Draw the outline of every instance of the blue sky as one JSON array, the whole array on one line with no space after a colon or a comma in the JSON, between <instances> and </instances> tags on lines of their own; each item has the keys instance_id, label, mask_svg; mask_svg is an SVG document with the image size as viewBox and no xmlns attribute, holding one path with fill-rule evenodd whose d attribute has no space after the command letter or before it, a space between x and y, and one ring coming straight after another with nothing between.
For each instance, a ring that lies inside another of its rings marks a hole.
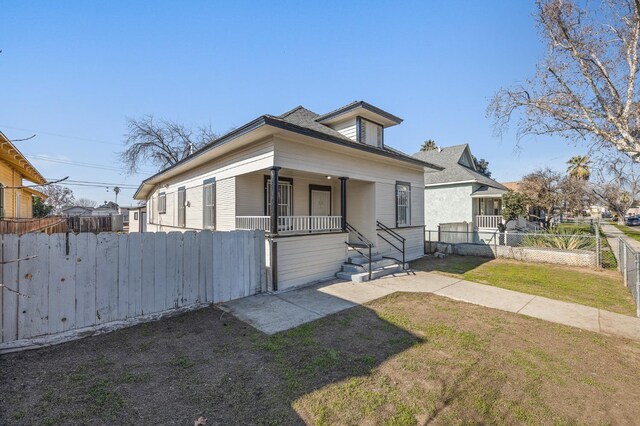
<instances>
[{"instance_id":1,"label":"blue sky","mask_svg":"<svg viewBox=\"0 0 640 426\"><path fill-rule=\"evenodd\" d=\"M487 159L495 178L504 181L516 180L535 168L547 166L564 171L567 158L586 151L557 138L525 138L517 151L514 132L496 139L484 111L494 91L531 75L544 51L532 20L533 4L523 1L420 1L414 2L344 1L235 1L231 2L197 1L95 1L4 1L0 7L4 25L0 37L0 128L11 140L37 134L37 138L16 144L49 179L69 176L73 180L138 185L154 168L143 166L146 173L127 177L120 169L116 153L121 150L126 118L150 114L194 126L209 125L220 133L266 113L279 114L299 104L321 114L355 100L365 100L405 119L402 124L388 130L384 141L411 154L428 138L443 146L469 142L475 155ZM103 187L71 186L77 197L87 197L99 202L115 198L113 192ZM124 189L118 198L121 205L132 203L133 189Z\"/></svg>"}]
</instances>

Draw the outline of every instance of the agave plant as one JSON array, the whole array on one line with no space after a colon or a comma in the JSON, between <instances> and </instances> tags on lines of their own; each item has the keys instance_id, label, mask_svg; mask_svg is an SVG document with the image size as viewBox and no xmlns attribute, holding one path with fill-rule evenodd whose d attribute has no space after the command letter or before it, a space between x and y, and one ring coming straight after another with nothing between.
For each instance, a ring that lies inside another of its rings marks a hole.
<instances>
[{"instance_id":1,"label":"agave plant","mask_svg":"<svg viewBox=\"0 0 640 426\"><path fill-rule=\"evenodd\" d=\"M548 232L541 234L534 234L526 235L522 240L521 246L525 246L545 248L551 248L567 250L593 250L595 247L595 243L594 239L586 235L578 233L571 235L559 235Z\"/></svg>"}]
</instances>

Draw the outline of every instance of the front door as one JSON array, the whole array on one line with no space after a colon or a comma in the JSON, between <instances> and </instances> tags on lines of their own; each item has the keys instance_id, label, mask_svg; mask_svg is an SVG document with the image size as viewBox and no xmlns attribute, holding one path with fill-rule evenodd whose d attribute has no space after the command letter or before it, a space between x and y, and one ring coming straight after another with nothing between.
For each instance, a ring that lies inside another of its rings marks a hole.
<instances>
[{"instance_id":1,"label":"front door","mask_svg":"<svg viewBox=\"0 0 640 426\"><path fill-rule=\"evenodd\" d=\"M315 185L310 185L310 216L331 216L331 187Z\"/></svg>"}]
</instances>

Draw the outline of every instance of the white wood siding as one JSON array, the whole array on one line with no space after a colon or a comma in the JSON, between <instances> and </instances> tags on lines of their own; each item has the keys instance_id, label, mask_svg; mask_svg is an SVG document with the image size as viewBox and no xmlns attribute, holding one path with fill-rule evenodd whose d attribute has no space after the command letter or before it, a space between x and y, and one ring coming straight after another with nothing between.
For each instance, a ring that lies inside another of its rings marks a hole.
<instances>
[{"instance_id":1,"label":"white wood siding","mask_svg":"<svg viewBox=\"0 0 640 426\"><path fill-rule=\"evenodd\" d=\"M266 171L261 173L255 173L247 174L236 177L236 216L259 216L264 215L264 177L267 173Z\"/></svg>"},{"instance_id":2,"label":"white wood siding","mask_svg":"<svg viewBox=\"0 0 640 426\"><path fill-rule=\"evenodd\" d=\"M216 182L216 200L217 204L216 209L216 230L231 230L235 229L236 203L236 178L232 177Z\"/></svg>"},{"instance_id":3,"label":"white wood siding","mask_svg":"<svg viewBox=\"0 0 640 426\"><path fill-rule=\"evenodd\" d=\"M317 281L331 279L341 268L347 253L346 244L347 234L331 234L282 238L277 239L278 267L278 291L284 290Z\"/></svg>"},{"instance_id":4,"label":"white wood siding","mask_svg":"<svg viewBox=\"0 0 640 426\"><path fill-rule=\"evenodd\" d=\"M408 228L396 228L392 230L406 239L405 244L405 261L413 260L424 256L424 229L421 227L412 227ZM381 238L378 238L377 249L382 255L393 257L402 261L401 252L397 250L392 246ZM401 249L403 244L385 232L379 230L377 234L381 235L391 243Z\"/></svg>"},{"instance_id":5,"label":"white wood siding","mask_svg":"<svg viewBox=\"0 0 640 426\"><path fill-rule=\"evenodd\" d=\"M354 141L357 141L357 134L356 119L350 119L350 120L335 124L331 127L346 137Z\"/></svg>"},{"instance_id":6,"label":"white wood siding","mask_svg":"<svg viewBox=\"0 0 640 426\"><path fill-rule=\"evenodd\" d=\"M141 214L139 210L129 210L128 215L129 215L129 219L128 232L139 232L140 230L140 216ZM138 219L134 219L136 214L138 215Z\"/></svg>"},{"instance_id":7,"label":"white wood siding","mask_svg":"<svg viewBox=\"0 0 640 426\"><path fill-rule=\"evenodd\" d=\"M364 158L364 153L345 147L336 147L331 144L313 145L306 143L281 139L276 139L275 144L275 165L286 168L333 176L333 177L346 176L350 178L374 182L393 183L397 181L405 181L417 186L424 187L424 171L422 166L402 162L384 157L369 155Z\"/></svg>"},{"instance_id":8,"label":"white wood siding","mask_svg":"<svg viewBox=\"0 0 640 426\"><path fill-rule=\"evenodd\" d=\"M186 189L186 200L189 205L186 209L186 229L203 229L203 213L202 209L203 197L202 185L205 180L212 178L216 178L216 193L218 230L230 230L235 228L235 176L265 169L273 165L274 158L272 141L263 141L237 151L168 180L155 188L151 193L147 201L151 200L150 204L156 205L158 194L164 192L167 196L167 205L166 214L161 214L150 216L150 223L146 230L151 231L158 231L181 230L177 226L177 189L183 185ZM229 220L233 215L233 221ZM151 220L156 221L154 225Z\"/></svg>"},{"instance_id":9,"label":"white wood siding","mask_svg":"<svg viewBox=\"0 0 640 426\"><path fill-rule=\"evenodd\" d=\"M396 224L396 192L395 182L391 183L376 183L376 202L377 220L381 222L385 225L391 228L395 228ZM411 181L411 226L422 226L424 223L424 195L423 185Z\"/></svg>"}]
</instances>

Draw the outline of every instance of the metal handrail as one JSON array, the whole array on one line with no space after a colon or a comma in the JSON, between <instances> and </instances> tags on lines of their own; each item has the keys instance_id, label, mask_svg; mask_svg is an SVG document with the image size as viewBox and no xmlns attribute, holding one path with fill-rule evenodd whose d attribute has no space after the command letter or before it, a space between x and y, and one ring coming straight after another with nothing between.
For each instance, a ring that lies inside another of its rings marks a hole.
<instances>
[{"instance_id":1,"label":"metal handrail","mask_svg":"<svg viewBox=\"0 0 640 426\"><path fill-rule=\"evenodd\" d=\"M388 233L392 234L398 241L405 240L407 240L406 239L396 232L394 231L390 228L379 221L377 221L377 226L384 230Z\"/></svg>"},{"instance_id":2,"label":"metal handrail","mask_svg":"<svg viewBox=\"0 0 640 426\"><path fill-rule=\"evenodd\" d=\"M356 237L357 238L365 244L373 246L373 243L369 240L361 233L358 230L348 223L347 222L346 227L346 228L350 233L354 233Z\"/></svg>"},{"instance_id":3,"label":"metal handrail","mask_svg":"<svg viewBox=\"0 0 640 426\"><path fill-rule=\"evenodd\" d=\"M372 273L372 251L373 243L370 241L354 227L347 223L346 224L346 228L349 232L349 234L354 234L356 238L368 247L368 255L359 250L358 247L347 241L344 243L348 246L352 248L368 260L368 277L371 281Z\"/></svg>"},{"instance_id":4,"label":"metal handrail","mask_svg":"<svg viewBox=\"0 0 640 426\"><path fill-rule=\"evenodd\" d=\"M406 239L379 221L377 221L377 225L381 230L385 232L398 241L402 243L402 249L401 249L392 243L379 233L376 235L381 238L397 250L401 252L402 256L402 269L405 270L405 257L406 259L405 250L405 245ZM393 258L393 259L397 261L397 259Z\"/></svg>"}]
</instances>

